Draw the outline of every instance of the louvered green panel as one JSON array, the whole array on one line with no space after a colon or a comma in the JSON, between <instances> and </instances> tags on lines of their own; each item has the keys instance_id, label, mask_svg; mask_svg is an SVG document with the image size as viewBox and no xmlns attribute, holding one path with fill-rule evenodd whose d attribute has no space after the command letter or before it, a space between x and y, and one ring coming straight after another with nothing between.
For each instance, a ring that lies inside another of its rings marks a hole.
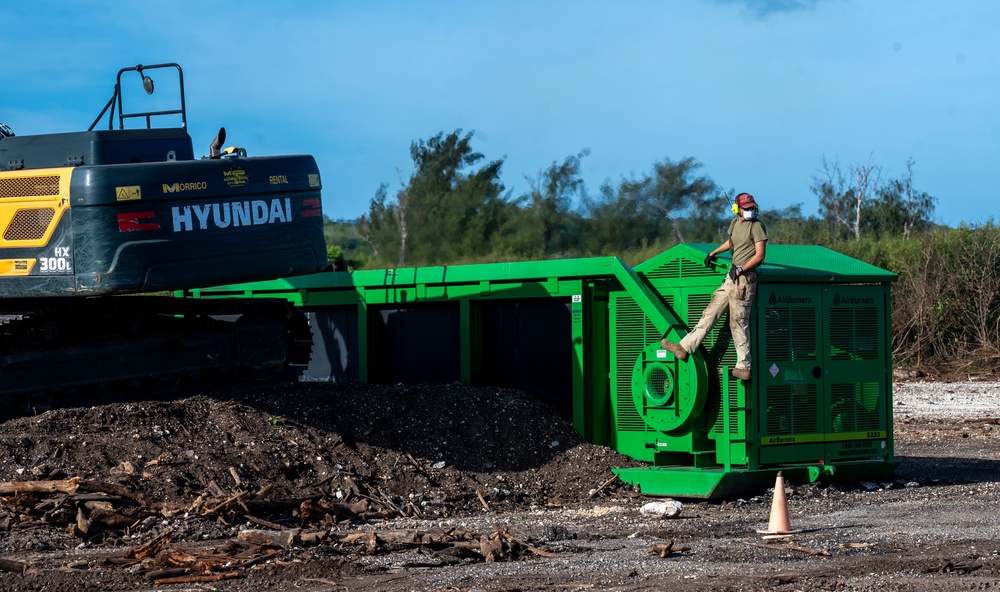
<instances>
[{"instance_id":1,"label":"louvered green panel","mask_svg":"<svg viewBox=\"0 0 1000 592\"><path fill-rule=\"evenodd\" d=\"M667 261L660 265L648 270L644 270L644 274L649 280L666 279L697 278L701 278L713 276L718 276L719 272L714 269L705 266L703 260L695 260L685 257L679 257L679 258Z\"/></svg>"},{"instance_id":2,"label":"louvered green panel","mask_svg":"<svg viewBox=\"0 0 1000 592\"><path fill-rule=\"evenodd\" d=\"M629 294L609 294L611 306L612 403L616 450L643 460L647 459L659 464L714 466L716 445L707 438L718 412L718 390L713 390L705 375L698 377L696 361L677 367L664 349L656 352L660 334ZM675 298L682 303L678 314L686 315L690 306L707 302L705 293L696 291L692 299L682 290L661 297L666 305L673 308ZM636 372L640 372L644 391L636 394ZM719 332L716 328L711 339L717 341ZM703 305L698 307L693 314L700 314ZM745 449L739 457L745 459ZM714 401L714 407L706 401Z\"/></svg>"},{"instance_id":3,"label":"louvered green panel","mask_svg":"<svg viewBox=\"0 0 1000 592\"><path fill-rule=\"evenodd\" d=\"M737 358L729 322L729 314L727 310L708 333L700 348L704 353L707 367L709 396L699 424L713 444L716 460L721 464L746 465L748 461L747 435L748 423L747 391L744 385L730 376L730 370L735 364ZM687 326L693 328L698 322L702 313L712 300L717 284L704 287L705 292L693 292L687 296Z\"/></svg>"},{"instance_id":4,"label":"louvered green panel","mask_svg":"<svg viewBox=\"0 0 1000 592\"><path fill-rule=\"evenodd\" d=\"M651 342L659 339L655 329L632 298L626 295L612 295L612 316L610 320L613 326L611 353L613 357L612 388L614 419L616 429L620 432L645 432L647 428L633 402L631 388L632 373L635 362L640 356L645 346Z\"/></svg>"},{"instance_id":5,"label":"louvered green panel","mask_svg":"<svg viewBox=\"0 0 1000 592\"><path fill-rule=\"evenodd\" d=\"M823 338L821 321L822 287L814 285L775 284L758 286L758 331L763 334L752 338L757 347L752 349L756 358L753 371L757 388L759 412L760 460L762 464L819 461L823 456L825 426L822 397L823 371L819 357Z\"/></svg>"},{"instance_id":6,"label":"louvered green panel","mask_svg":"<svg viewBox=\"0 0 1000 592\"><path fill-rule=\"evenodd\" d=\"M795 385L773 385L768 388L767 397L769 404L766 420L766 433L773 436L779 436L801 434L814 434L820 431L820 420L821 416L818 412L820 405L817 384L797 384Z\"/></svg>"},{"instance_id":7,"label":"louvered green panel","mask_svg":"<svg viewBox=\"0 0 1000 592\"><path fill-rule=\"evenodd\" d=\"M824 364L827 383L827 419L829 431L825 456L829 461L865 459L890 455L889 444L891 411L888 407L889 377L887 321L886 317L888 294L886 287L878 285L837 285L824 287L826 331L829 335L829 344L825 351Z\"/></svg>"},{"instance_id":8,"label":"louvered green panel","mask_svg":"<svg viewBox=\"0 0 1000 592\"><path fill-rule=\"evenodd\" d=\"M830 312L830 335L831 359L840 361L847 360L878 360L880 356L880 341L879 310L874 306L836 308L836 302Z\"/></svg>"},{"instance_id":9,"label":"louvered green panel","mask_svg":"<svg viewBox=\"0 0 1000 592\"><path fill-rule=\"evenodd\" d=\"M746 402L751 393L742 382L728 375L727 366L719 369L719 391L728 403L728 431L726 422L727 416L720 412L715 423L712 427L711 436L716 442L716 455L720 463L728 463L734 466L746 466L750 459L750 448L753 444L749 440L749 423L752 419L755 406Z\"/></svg>"},{"instance_id":10,"label":"louvered green panel","mask_svg":"<svg viewBox=\"0 0 1000 592\"><path fill-rule=\"evenodd\" d=\"M881 395L878 382L863 383L832 384L830 388L831 396L829 422L831 434L839 434L855 432L867 432L880 429L883 425Z\"/></svg>"},{"instance_id":11,"label":"louvered green panel","mask_svg":"<svg viewBox=\"0 0 1000 592\"><path fill-rule=\"evenodd\" d=\"M789 306L771 305L766 310L768 360L772 362L813 361L818 360L817 309L811 306L801 308Z\"/></svg>"}]
</instances>

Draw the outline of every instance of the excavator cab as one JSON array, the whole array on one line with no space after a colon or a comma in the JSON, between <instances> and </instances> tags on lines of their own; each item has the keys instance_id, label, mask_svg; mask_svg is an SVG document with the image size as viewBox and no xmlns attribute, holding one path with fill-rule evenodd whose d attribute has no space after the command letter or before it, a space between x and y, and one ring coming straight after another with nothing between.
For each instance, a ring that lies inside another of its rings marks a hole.
<instances>
[{"instance_id":1,"label":"excavator cab","mask_svg":"<svg viewBox=\"0 0 1000 592\"><path fill-rule=\"evenodd\" d=\"M5 126L0 142L0 298L32 296L83 296L180 290L237 282L271 279L321 271L326 265L319 169L311 155L249 156L243 148L221 149L226 134L221 130L208 157L196 158L188 131L182 69L176 63L120 69L112 97L87 131L17 136ZM175 68L177 75L176 106L125 111L122 88L136 71L148 96L155 92L151 71ZM107 129L95 129L105 114L109 114ZM126 130L126 122L141 121L145 126ZM161 121L170 121L168 127L152 127Z\"/></svg>"}]
</instances>

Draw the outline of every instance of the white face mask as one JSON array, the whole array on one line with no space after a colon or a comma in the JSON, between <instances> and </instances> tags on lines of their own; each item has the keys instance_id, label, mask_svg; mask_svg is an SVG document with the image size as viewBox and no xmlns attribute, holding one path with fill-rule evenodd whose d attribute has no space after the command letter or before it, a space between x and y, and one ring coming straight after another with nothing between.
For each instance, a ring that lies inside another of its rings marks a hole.
<instances>
[{"instance_id":1,"label":"white face mask","mask_svg":"<svg viewBox=\"0 0 1000 592\"><path fill-rule=\"evenodd\" d=\"M742 215L745 220L752 220L755 216L755 210L751 208L752 209L747 209L743 211Z\"/></svg>"}]
</instances>

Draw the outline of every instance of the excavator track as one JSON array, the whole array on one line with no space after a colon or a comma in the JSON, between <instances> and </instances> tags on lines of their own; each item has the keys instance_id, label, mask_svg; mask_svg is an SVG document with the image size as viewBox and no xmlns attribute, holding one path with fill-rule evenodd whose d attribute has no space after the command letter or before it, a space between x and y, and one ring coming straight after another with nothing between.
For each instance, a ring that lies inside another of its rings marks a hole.
<instances>
[{"instance_id":1,"label":"excavator track","mask_svg":"<svg viewBox=\"0 0 1000 592\"><path fill-rule=\"evenodd\" d=\"M17 314L4 314L6 322L0 325L0 401L6 401L9 413L33 413L53 407L75 406L96 401L141 397L176 389L179 384L223 385L289 382L296 379L308 362L311 346L308 318L285 300L185 299L169 297L123 296L54 302L24 302L25 307L18 307L16 302L6 302L8 310L18 310ZM29 304L36 310L25 313Z\"/></svg>"}]
</instances>

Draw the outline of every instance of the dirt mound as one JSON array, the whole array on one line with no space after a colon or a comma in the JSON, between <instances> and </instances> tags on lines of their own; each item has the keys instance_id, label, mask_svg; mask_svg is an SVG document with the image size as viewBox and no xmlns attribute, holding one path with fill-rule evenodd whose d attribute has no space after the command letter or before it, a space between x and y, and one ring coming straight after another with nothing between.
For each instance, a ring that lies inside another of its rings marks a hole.
<instances>
[{"instance_id":1,"label":"dirt mound","mask_svg":"<svg viewBox=\"0 0 1000 592\"><path fill-rule=\"evenodd\" d=\"M167 402L136 402L53 410L38 416L13 419L0 426L0 481L81 478L117 483L156 501L189 503L208 490L263 492L269 500L319 494L338 500L361 494L408 508L408 513L441 515L481 510L484 500L491 506L542 505L584 499L609 478L612 466L634 466L634 462L605 448L584 443L569 423L532 396L515 390L471 388L460 384L424 387L303 384L290 388L195 396Z\"/></svg>"}]
</instances>

